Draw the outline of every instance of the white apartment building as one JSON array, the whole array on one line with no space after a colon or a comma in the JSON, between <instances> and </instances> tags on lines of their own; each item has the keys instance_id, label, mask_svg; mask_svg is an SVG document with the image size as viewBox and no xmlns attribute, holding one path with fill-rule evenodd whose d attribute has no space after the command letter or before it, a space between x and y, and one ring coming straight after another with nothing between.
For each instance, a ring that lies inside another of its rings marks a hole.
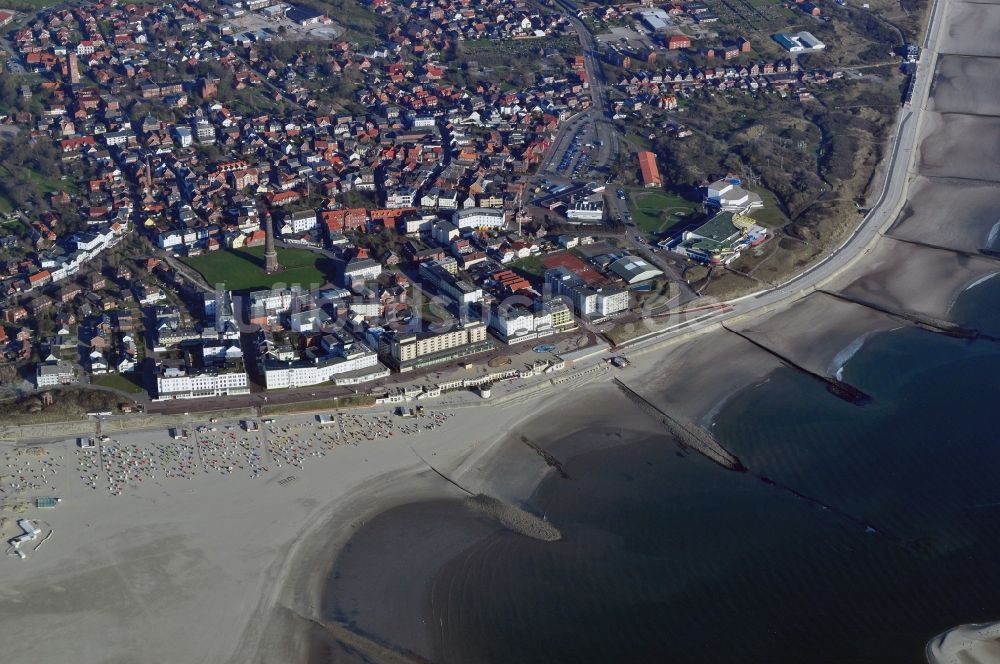
<instances>
[{"instance_id":1,"label":"white apartment building","mask_svg":"<svg viewBox=\"0 0 1000 664\"><path fill-rule=\"evenodd\" d=\"M476 207L456 211L452 218L452 223L460 229L473 228L502 228L506 222L506 216L504 211L499 209Z\"/></svg>"},{"instance_id":2,"label":"white apartment building","mask_svg":"<svg viewBox=\"0 0 1000 664\"><path fill-rule=\"evenodd\" d=\"M377 354L364 343L355 343L348 346L335 349L332 353L312 359L294 360L290 361L272 360L265 361L264 368L266 390L312 386L334 380L338 375L372 369L370 380L385 375L385 369L379 365Z\"/></svg>"},{"instance_id":3,"label":"white apartment building","mask_svg":"<svg viewBox=\"0 0 1000 664\"><path fill-rule=\"evenodd\" d=\"M317 227L318 224L316 212L312 210L295 211L289 215L284 219L282 227L282 234L305 232Z\"/></svg>"},{"instance_id":4,"label":"white apartment building","mask_svg":"<svg viewBox=\"0 0 1000 664\"><path fill-rule=\"evenodd\" d=\"M553 334L555 331L552 312L546 308L533 312L525 307L500 307L491 312L489 328L500 340L509 345L535 339Z\"/></svg>"},{"instance_id":5,"label":"white apartment building","mask_svg":"<svg viewBox=\"0 0 1000 664\"><path fill-rule=\"evenodd\" d=\"M545 271L545 284L551 288L553 294L567 297L571 300L579 316L593 318L602 318L629 309L629 291L619 288L606 286L602 288L594 288L584 283L582 279L566 268L558 267Z\"/></svg>"},{"instance_id":6,"label":"white apartment building","mask_svg":"<svg viewBox=\"0 0 1000 664\"><path fill-rule=\"evenodd\" d=\"M413 207L416 192L411 188L400 188L388 193L386 200L386 208L398 208Z\"/></svg>"},{"instance_id":7,"label":"white apartment building","mask_svg":"<svg viewBox=\"0 0 1000 664\"><path fill-rule=\"evenodd\" d=\"M60 361L52 363L46 363L37 365L36 370L36 386L39 388L60 385L64 385L76 382L77 378L74 365L67 362Z\"/></svg>"},{"instance_id":8,"label":"white apartment building","mask_svg":"<svg viewBox=\"0 0 1000 664\"><path fill-rule=\"evenodd\" d=\"M211 369L201 370L173 367L163 368L157 378L157 391L159 400L196 398L227 395L244 395L250 393L248 376L243 365L235 365L231 367L219 367Z\"/></svg>"}]
</instances>

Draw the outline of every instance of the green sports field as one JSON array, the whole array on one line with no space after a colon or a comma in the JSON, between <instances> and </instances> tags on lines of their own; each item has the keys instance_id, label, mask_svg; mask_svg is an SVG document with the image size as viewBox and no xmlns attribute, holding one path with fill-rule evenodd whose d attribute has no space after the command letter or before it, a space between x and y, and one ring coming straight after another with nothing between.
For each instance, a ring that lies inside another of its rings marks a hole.
<instances>
[{"instance_id":1,"label":"green sports field","mask_svg":"<svg viewBox=\"0 0 1000 664\"><path fill-rule=\"evenodd\" d=\"M692 201L677 195L656 191L638 188L629 188L628 193L628 203L629 209L637 226L647 233L657 233L665 230L678 223L687 223L687 218L697 212L700 206L698 202ZM680 212L683 216L675 214Z\"/></svg>"},{"instance_id":2,"label":"green sports field","mask_svg":"<svg viewBox=\"0 0 1000 664\"><path fill-rule=\"evenodd\" d=\"M264 273L263 247L248 248L218 251L187 259L184 262L197 271L212 285L223 284L225 289L239 291L269 288L279 285L299 284L306 288L325 284L333 277L334 267L331 260L321 255L302 249L277 248L278 259L283 269L277 273L269 275Z\"/></svg>"}]
</instances>

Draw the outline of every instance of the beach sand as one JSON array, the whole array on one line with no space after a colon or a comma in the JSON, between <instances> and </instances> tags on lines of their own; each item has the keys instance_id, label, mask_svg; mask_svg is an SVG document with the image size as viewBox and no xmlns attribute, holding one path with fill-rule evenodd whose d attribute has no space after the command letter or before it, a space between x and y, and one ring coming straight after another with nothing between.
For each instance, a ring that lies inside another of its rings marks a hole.
<instances>
[{"instance_id":1,"label":"beach sand","mask_svg":"<svg viewBox=\"0 0 1000 664\"><path fill-rule=\"evenodd\" d=\"M292 639L287 632L298 616L317 618L322 583L314 584L330 546L388 505L426 495L447 496L460 493L432 473L410 448L448 471L485 447L480 433L503 430L507 422L531 411L531 403L507 406L461 410L432 431L410 436L402 434L333 447L321 457L297 457L290 450L275 450L262 462L271 468L256 478L245 458L233 473L217 469L204 454L191 479L164 476L166 465L121 484L123 495L112 495L103 476L91 483L91 470L77 471L71 441L47 446L53 455L62 455L64 467L53 493L63 500L55 510L29 510L24 516L38 519L52 535L38 551L25 547L28 559L0 558L0 646L5 664L65 661L68 652L75 662L302 662L310 644L303 629ZM153 460L157 445L170 444L165 431L121 434L121 446L136 446L131 459ZM277 418L302 439L316 430L309 416ZM266 460L285 454L295 465ZM361 503L352 500L363 491L366 497Z\"/></svg>"},{"instance_id":2,"label":"beach sand","mask_svg":"<svg viewBox=\"0 0 1000 664\"><path fill-rule=\"evenodd\" d=\"M972 624L956 627L936 637L928 643L926 651L929 664L1000 664L1000 622L991 624Z\"/></svg>"},{"instance_id":3,"label":"beach sand","mask_svg":"<svg viewBox=\"0 0 1000 664\"><path fill-rule=\"evenodd\" d=\"M723 330L710 332L695 339L642 357L641 363L646 367L645 371L620 376L624 383L662 411L683 421L694 423L708 429L715 415L730 396L747 387L765 380L770 373L782 365L779 359L733 333Z\"/></svg>"},{"instance_id":4,"label":"beach sand","mask_svg":"<svg viewBox=\"0 0 1000 664\"><path fill-rule=\"evenodd\" d=\"M911 184L909 201L889 232L892 237L924 243L974 254L985 248L1000 251L1000 184L994 182L929 178L917 176Z\"/></svg>"},{"instance_id":5,"label":"beach sand","mask_svg":"<svg viewBox=\"0 0 1000 664\"><path fill-rule=\"evenodd\" d=\"M759 317L752 321L732 326L744 334L817 375L835 377L839 369L870 335L900 327L903 323L875 310L838 299L832 296L817 292L798 301L786 309ZM824 320L823 326L814 325L816 320Z\"/></svg>"},{"instance_id":6,"label":"beach sand","mask_svg":"<svg viewBox=\"0 0 1000 664\"><path fill-rule=\"evenodd\" d=\"M938 61L931 98L928 108L938 113L967 113L981 115L1000 115L1000 90L995 84L997 62L995 58L954 55L941 55Z\"/></svg>"},{"instance_id":7,"label":"beach sand","mask_svg":"<svg viewBox=\"0 0 1000 664\"><path fill-rule=\"evenodd\" d=\"M993 259L962 255L948 250L934 249L892 240L887 237L877 244L866 259L849 272L840 276L827 285L826 290L839 292L848 297L875 304L891 311L911 312L943 320L949 320L950 311L959 295L970 285L987 276L1000 271L1000 262Z\"/></svg>"},{"instance_id":8,"label":"beach sand","mask_svg":"<svg viewBox=\"0 0 1000 664\"><path fill-rule=\"evenodd\" d=\"M995 39L1000 30L1000 3L981 2L977 1L967 2L950 0L947 14L947 28L941 31L939 42L939 53L979 56L1000 57L1000 40Z\"/></svg>"},{"instance_id":9,"label":"beach sand","mask_svg":"<svg viewBox=\"0 0 1000 664\"><path fill-rule=\"evenodd\" d=\"M925 112L923 132L920 144L917 164L919 174L926 176L979 180L1000 181L1000 173L996 169L996 155L1000 149L1000 118L988 116L979 116L956 113L941 113ZM1000 5L995 7L1000 19Z\"/></svg>"}]
</instances>

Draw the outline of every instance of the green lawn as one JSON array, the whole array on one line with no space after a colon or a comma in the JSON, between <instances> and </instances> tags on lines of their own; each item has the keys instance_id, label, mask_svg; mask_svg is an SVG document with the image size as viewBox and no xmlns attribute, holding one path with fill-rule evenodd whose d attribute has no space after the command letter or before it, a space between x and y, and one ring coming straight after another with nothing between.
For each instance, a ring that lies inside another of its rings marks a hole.
<instances>
[{"instance_id":1,"label":"green lawn","mask_svg":"<svg viewBox=\"0 0 1000 664\"><path fill-rule=\"evenodd\" d=\"M344 206L371 209L375 209L379 207L379 202L374 192L366 192L353 190L344 193Z\"/></svg>"},{"instance_id":2,"label":"green lawn","mask_svg":"<svg viewBox=\"0 0 1000 664\"><path fill-rule=\"evenodd\" d=\"M675 225L687 223L687 218L698 211L701 204L678 195L657 191L652 191L640 188L632 188L627 191L629 209L637 226L647 233L658 233L666 230ZM679 216L675 213L681 213L685 216Z\"/></svg>"},{"instance_id":3,"label":"green lawn","mask_svg":"<svg viewBox=\"0 0 1000 664\"><path fill-rule=\"evenodd\" d=\"M529 275L538 276L542 276L546 269L540 256L530 256L511 263L510 267Z\"/></svg>"},{"instance_id":4,"label":"green lawn","mask_svg":"<svg viewBox=\"0 0 1000 664\"><path fill-rule=\"evenodd\" d=\"M131 379L132 376L141 381L142 379L141 373L137 372L128 376L115 373L110 373L92 377L92 384L115 389L130 393L138 393L143 391L143 388Z\"/></svg>"},{"instance_id":5,"label":"green lawn","mask_svg":"<svg viewBox=\"0 0 1000 664\"><path fill-rule=\"evenodd\" d=\"M788 223L788 219L782 211L774 194L770 191L762 187L756 186L748 186L747 189L757 193L761 196L764 206L762 209L752 210L750 215L763 226L770 228L779 228Z\"/></svg>"},{"instance_id":6,"label":"green lawn","mask_svg":"<svg viewBox=\"0 0 1000 664\"><path fill-rule=\"evenodd\" d=\"M19 172L24 178L36 184L39 191L49 193L47 192L66 191L72 194L78 193L78 187L70 177L65 180L61 180L57 177L47 176L37 171L29 169L23 169ZM0 177L13 177L13 174L5 165L0 168Z\"/></svg>"},{"instance_id":7,"label":"green lawn","mask_svg":"<svg viewBox=\"0 0 1000 664\"><path fill-rule=\"evenodd\" d=\"M278 284L299 284L305 287L326 284L333 275L334 267L329 259L307 250L284 248L277 248L278 260L283 268L280 272L269 275L264 273L263 247L218 251L187 259L186 263L201 274L210 285L223 284L227 290L253 290L272 287Z\"/></svg>"}]
</instances>

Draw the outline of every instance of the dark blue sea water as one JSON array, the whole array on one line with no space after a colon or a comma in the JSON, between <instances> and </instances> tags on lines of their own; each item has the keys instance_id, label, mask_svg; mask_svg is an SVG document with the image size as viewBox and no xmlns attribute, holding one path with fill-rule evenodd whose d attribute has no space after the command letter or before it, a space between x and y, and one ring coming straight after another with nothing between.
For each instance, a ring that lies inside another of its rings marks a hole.
<instances>
[{"instance_id":1,"label":"dark blue sea water","mask_svg":"<svg viewBox=\"0 0 1000 664\"><path fill-rule=\"evenodd\" d=\"M843 379L873 396L873 403L861 408L834 398L817 382L791 369L777 369L765 383L742 391L721 411L713 433L754 472L742 475L721 468L694 454L680 454L667 434L634 436L608 448L607 437L621 428L613 421L594 422L586 433L600 449L562 460L570 479L548 478L527 502L561 527L565 540L552 545L505 532L492 532L442 564L431 581L430 625L437 662L471 663L742 662L922 662L926 640L959 623L1000 620L1000 359L1000 343L958 340L909 327L871 337L844 368ZM954 321L999 331L1000 278L970 290L953 308ZM813 502L759 481L762 474L817 501ZM622 409L623 426L638 414Z\"/></svg>"}]
</instances>

